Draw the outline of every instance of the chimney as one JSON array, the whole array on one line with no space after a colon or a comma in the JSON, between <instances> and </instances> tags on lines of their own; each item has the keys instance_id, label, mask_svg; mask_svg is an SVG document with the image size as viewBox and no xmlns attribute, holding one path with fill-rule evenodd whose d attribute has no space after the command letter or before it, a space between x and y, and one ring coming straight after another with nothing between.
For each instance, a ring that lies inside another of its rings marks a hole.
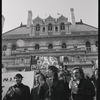
<instances>
[{"instance_id":1,"label":"chimney","mask_svg":"<svg viewBox=\"0 0 100 100\"><path fill-rule=\"evenodd\" d=\"M30 27L32 24L32 12L33 11L29 10L28 13L27 26L28 27Z\"/></svg>"},{"instance_id":2,"label":"chimney","mask_svg":"<svg viewBox=\"0 0 100 100\"><path fill-rule=\"evenodd\" d=\"M2 14L2 30L3 32L3 28L5 20L4 16Z\"/></svg>"},{"instance_id":3,"label":"chimney","mask_svg":"<svg viewBox=\"0 0 100 100\"><path fill-rule=\"evenodd\" d=\"M74 10L72 7L71 10L70 8L71 13L72 25L75 25L75 21Z\"/></svg>"}]
</instances>

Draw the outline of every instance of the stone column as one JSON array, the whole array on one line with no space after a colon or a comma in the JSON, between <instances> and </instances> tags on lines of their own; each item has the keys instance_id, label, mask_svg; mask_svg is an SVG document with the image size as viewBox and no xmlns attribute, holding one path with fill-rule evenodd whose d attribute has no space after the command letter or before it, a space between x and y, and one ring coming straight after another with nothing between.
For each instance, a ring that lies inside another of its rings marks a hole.
<instances>
[{"instance_id":1,"label":"stone column","mask_svg":"<svg viewBox=\"0 0 100 100\"><path fill-rule=\"evenodd\" d=\"M60 26L58 24L58 33L60 33Z\"/></svg>"},{"instance_id":2,"label":"stone column","mask_svg":"<svg viewBox=\"0 0 100 100\"><path fill-rule=\"evenodd\" d=\"M45 33L48 34L48 26L46 24L45 29Z\"/></svg>"},{"instance_id":3,"label":"stone column","mask_svg":"<svg viewBox=\"0 0 100 100\"><path fill-rule=\"evenodd\" d=\"M55 34L55 25L53 25L53 29L52 34Z\"/></svg>"}]
</instances>

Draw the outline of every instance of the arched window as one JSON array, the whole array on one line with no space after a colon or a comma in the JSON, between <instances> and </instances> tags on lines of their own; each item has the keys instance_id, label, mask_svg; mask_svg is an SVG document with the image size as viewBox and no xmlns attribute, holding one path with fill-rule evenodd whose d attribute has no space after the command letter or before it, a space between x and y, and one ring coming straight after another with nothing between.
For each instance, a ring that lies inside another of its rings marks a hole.
<instances>
[{"instance_id":1,"label":"arched window","mask_svg":"<svg viewBox=\"0 0 100 100\"><path fill-rule=\"evenodd\" d=\"M2 50L5 51L7 50L7 46L5 45L4 44Z\"/></svg>"},{"instance_id":2,"label":"arched window","mask_svg":"<svg viewBox=\"0 0 100 100\"><path fill-rule=\"evenodd\" d=\"M98 47L98 41L96 41L95 44L96 47Z\"/></svg>"},{"instance_id":3,"label":"arched window","mask_svg":"<svg viewBox=\"0 0 100 100\"><path fill-rule=\"evenodd\" d=\"M66 48L66 43L62 43L62 48Z\"/></svg>"},{"instance_id":4,"label":"arched window","mask_svg":"<svg viewBox=\"0 0 100 100\"><path fill-rule=\"evenodd\" d=\"M50 24L52 23L48 24L48 31L52 31L52 24Z\"/></svg>"},{"instance_id":5,"label":"arched window","mask_svg":"<svg viewBox=\"0 0 100 100\"><path fill-rule=\"evenodd\" d=\"M48 47L48 49L53 49L53 45L51 44L49 44Z\"/></svg>"},{"instance_id":6,"label":"arched window","mask_svg":"<svg viewBox=\"0 0 100 100\"><path fill-rule=\"evenodd\" d=\"M16 50L17 46L14 44L13 46L12 44L12 49L13 51Z\"/></svg>"},{"instance_id":7,"label":"arched window","mask_svg":"<svg viewBox=\"0 0 100 100\"><path fill-rule=\"evenodd\" d=\"M91 46L90 42L87 41L86 44L86 48L89 53L91 50Z\"/></svg>"},{"instance_id":8,"label":"arched window","mask_svg":"<svg viewBox=\"0 0 100 100\"><path fill-rule=\"evenodd\" d=\"M36 26L36 31L40 31L40 25L38 23Z\"/></svg>"},{"instance_id":9,"label":"arched window","mask_svg":"<svg viewBox=\"0 0 100 100\"><path fill-rule=\"evenodd\" d=\"M39 44L36 44L35 47L35 49L39 49L40 48Z\"/></svg>"},{"instance_id":10,"label":"arched window","mask_svg":"<svg viewBox=\"0 0 100 100\"><path fill-rule=\"evenodd\" d=\"M60 25L60 30L65 30L65 25L66 24L62 23Z\"/></svg>"}]
</instances>

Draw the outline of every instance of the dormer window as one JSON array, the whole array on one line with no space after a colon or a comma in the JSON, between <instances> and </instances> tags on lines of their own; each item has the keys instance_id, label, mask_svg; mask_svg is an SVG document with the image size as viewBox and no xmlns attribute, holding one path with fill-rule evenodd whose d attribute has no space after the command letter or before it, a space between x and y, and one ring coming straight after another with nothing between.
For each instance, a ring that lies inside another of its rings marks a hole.
<instances>
[{"instance_id":1,"label":"dormer window","mask_svg":"<svg viewBox=\"0 0 100 100\"><path fill-rule=\"evenodd\" d=\"M62 23L60 25L60 30L65 30L65 25L66 24Z\"/></svg>"},{"instance_id":2,"label":"dormer window","mask_svg":"<svg viewBox=\"0 0 100 100\"><path fill-rule=\"evenodd\" d=\"M56 33L58 31L58 27L56 25L55 29Z\"/></svg>"},{"instance_id":3,"label":"dormer window","mask_svg":"<svg viewBox=\"0 0 100 100\"><path fill-rule=\"evenodd\" d=\"M36 26L36 31L40 31L40 25L38 23Z\"/></svg>"},{"instance_id":4,"label":"dormer window","mask_svg":"<svg viewBox=\"0 0 100 100\"><path fill-rule=\"evenodd\" d=\"M48 31L52 31L52 24L50 24L52 23L48 24Z\"/></svg>"},{"instance_id":5,"label":"dormer window","mask_svg":"<svg viewBox=\"0 0 100 100\"><path fill-rule=\"evenodd\" d=\"M43 27L43 32L45 32L45 27Z\"/></svg>"}]
</instances>

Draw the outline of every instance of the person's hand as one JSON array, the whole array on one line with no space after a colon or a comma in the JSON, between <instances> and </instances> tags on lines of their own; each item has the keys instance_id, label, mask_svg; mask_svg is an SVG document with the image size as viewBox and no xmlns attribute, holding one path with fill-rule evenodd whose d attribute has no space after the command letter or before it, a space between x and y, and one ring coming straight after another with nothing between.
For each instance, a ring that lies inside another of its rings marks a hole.
<instances>
[{"instance_id":1,"label":"person's hand","mask_svg":"<svg viewBox=\"0 0 100 100\"><path fill-rule=\"evenodd\" d=\"M77 85L74 81L74 83L72 83L71 87L72 93L77 94L78 90L79 90L78 85L78 83Z\"/></svg>"},{"instance_id":2,"label":"person's hand","mask_svg":"<svg viewBox=\"0 0 100 100\"><path fill-rule=\"evenodd\" d=\"M7 93L7 95L11 97L12 96L13 96L15 91L14 87L12 87Z\"/></svg>"}]
</instances>

